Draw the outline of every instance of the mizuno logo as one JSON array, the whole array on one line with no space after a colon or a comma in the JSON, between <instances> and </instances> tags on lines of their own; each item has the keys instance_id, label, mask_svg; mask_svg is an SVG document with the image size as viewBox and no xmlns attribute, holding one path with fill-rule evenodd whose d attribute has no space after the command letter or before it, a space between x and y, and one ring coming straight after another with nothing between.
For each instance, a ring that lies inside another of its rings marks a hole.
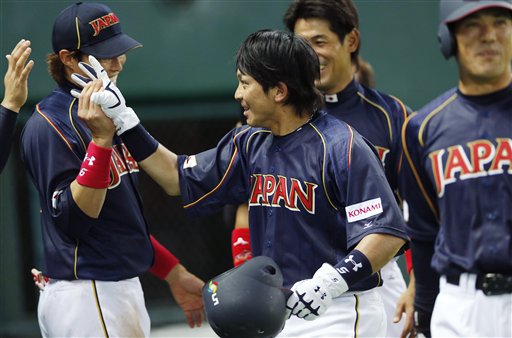
<instances>
[{"instance_id":1,"label":"mizuno logo","mask_svg":"<svg viewBox=\"0 0 512 338\"><path fill-rule=\"evenodd\" d=\"M371 221L366 223L365 223L363 227L365 229L369 228L373 225L373 221Z\"/></svg>"}]
</instances>

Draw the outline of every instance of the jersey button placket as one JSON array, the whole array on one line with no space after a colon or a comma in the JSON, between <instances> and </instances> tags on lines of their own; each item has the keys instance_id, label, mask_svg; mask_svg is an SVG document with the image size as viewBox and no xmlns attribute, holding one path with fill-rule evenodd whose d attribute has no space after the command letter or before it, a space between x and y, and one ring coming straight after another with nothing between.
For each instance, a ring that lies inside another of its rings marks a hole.
<instances>
[{"instance_id":1,"label":"jersey button placket","mask_svg":"<svg viewBox=\"0 0 512 338\"><path fill-rule=\"evenodd\" d=\"M492 211L488 213L487 214L486 216L488 220L492 221L496 220L497 216L497 212L496 211Z\"/></svg>"}]
</instances>

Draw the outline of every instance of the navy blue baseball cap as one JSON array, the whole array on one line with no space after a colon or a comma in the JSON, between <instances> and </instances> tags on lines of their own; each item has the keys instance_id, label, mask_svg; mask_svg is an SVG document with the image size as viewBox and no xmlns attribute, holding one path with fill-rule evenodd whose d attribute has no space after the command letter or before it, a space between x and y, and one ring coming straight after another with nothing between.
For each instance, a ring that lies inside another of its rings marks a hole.
<instances>
[{"instance_id":1,"label":"navy blue baseball cap","mask_svg":"<svg viewBox=\"0 0 512 338\"><path fill-rule=\"evenodd\" d=\"M86 3L78 2L64 9L57 17L54 23L52 35L52 47L54 52L57 53L62 49L66 49L71 51L78 50L86 54L92 55L98 58L112 58L123 54L132 49L143 46L140 43L122 32L119 18L116 15L108 6L97 3Z\"/></svg>"},{"instance_id":2,"label":"navy blue baseball cap","mask_svg":"<svg viewBox=\"0 0 512 338\"><path fill-rule=\"evenodd\" d=\"M460 20L467 16L482 10L489 8L500 8L507 9L512 11L512 1L510 0L497 1L481 0L442 0L440 10L441 21L446 24L452 23Z\"/></svg>"}]
</instances>

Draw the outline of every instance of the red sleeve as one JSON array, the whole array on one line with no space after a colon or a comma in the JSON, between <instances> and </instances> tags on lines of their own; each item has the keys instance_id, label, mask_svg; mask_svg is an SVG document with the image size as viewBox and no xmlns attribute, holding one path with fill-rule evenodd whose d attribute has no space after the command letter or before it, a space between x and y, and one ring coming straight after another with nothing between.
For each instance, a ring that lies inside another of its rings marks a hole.
<instances>
[{"instance_id":1,"label":"red sleeve","mask_svg":"<svg viewBox=\"0 0 512 338\"><path fill-rule=\"evenodd\" d=\"M242 264L248 260L252 258L252 255L250 243L250 237L249 228L235 228L232 232L232 251L234 268Z\"/></svg>"},{"instance_id":2,"label":"red sleeve","mask_svg":"<svg viewBox=\"0 0 512 338\"><path fill-rule=\"evenodd\" d=\"M405 251L405 260L408 273L410 276L411 271L413 268L412 257L411 250L409 249Z\"/></svg>"},{"instance_id":3,"label":"red sleeve","mask_svg":"<svg viewBox=\"0 0 512 338\"><path fill-rule=\"evenodd\" d=\"M179 264L179 260L161 244L151 235L150 236L151 242L155 253L155 257L153 266L148 270L154 275L163 280L176 265Z\"/></svg>"}]
</instances>

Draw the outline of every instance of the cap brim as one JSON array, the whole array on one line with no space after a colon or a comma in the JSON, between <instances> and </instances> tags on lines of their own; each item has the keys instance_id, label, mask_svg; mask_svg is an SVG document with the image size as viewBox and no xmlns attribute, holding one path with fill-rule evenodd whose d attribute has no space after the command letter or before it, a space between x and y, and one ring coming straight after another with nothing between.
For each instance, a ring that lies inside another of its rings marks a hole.
<instances>
[{"instance_id":1,"label":"cap brim","mask_svg":"<svg viewBox=\"0 0 512 338\"><path fill-rule=\"evenodd\" d=\"M91 55L97 58L113 58L121 55L135 48L142 47L142 44L132 38L124 33L120 33L106 40L102 41L90 46L83 46L80 50L85 53Z\"/></svg>"},{"instance_id":2,"label":"cap brim","mask_svg":"<svg viewBox=\"0 0 512 338\"><path fill-rule=\"evenodd\" d=\"M512 3L505 3L502 1L483 1L481 2L469 2L465 5L460 7L444 20L444 23L448 24L459 20L474 13L485 9L492 8L501 8L506 9L512 11Z\"/></svg>"}]
</instances>

